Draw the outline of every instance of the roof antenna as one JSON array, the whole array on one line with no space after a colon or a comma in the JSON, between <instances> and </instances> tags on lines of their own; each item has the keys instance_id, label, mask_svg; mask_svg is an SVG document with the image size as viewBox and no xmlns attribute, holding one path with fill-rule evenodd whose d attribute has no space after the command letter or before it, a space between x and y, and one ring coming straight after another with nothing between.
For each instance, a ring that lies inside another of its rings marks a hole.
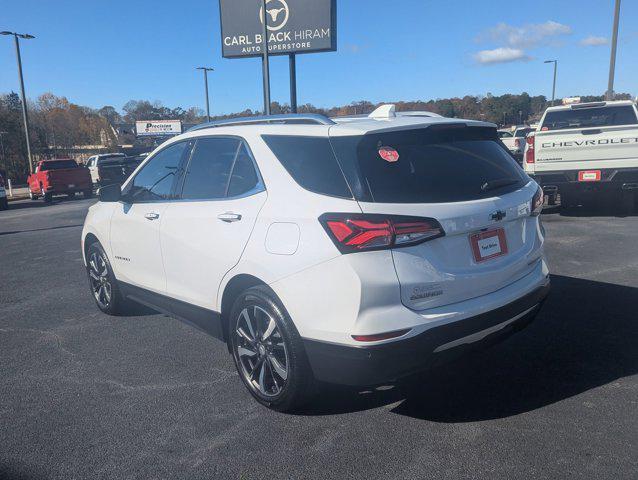
<instances>
[{"instance_id":1,"label":"roof antenna","mask_svg":"<svg viewBox=\"0 0 638 480\"><path fill-rule=\"evenodd\" d=\"M396 117L395 108L395 104L386 104L380 106L373 111L369 116L369 118L376 119L387 119Z\"/></svg>"}]
</instances>

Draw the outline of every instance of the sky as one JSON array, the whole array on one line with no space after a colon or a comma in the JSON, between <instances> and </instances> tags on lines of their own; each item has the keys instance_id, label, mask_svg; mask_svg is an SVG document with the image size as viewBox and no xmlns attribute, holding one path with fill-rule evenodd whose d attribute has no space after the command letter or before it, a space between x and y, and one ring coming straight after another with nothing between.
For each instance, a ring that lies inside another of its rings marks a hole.
<instances>
[{"instance_id":1,"label":"sky","mask_svg":"<svg viewBox=\"0 0 638 480\"><path fill-rule=\"evenodd\" d=\"M426 100L471 95L522 93L551 96L553 68L542 60L558 59L557 98L581 94L602 94L607 87L614 0L536 0L530 3L495 0L337 0L338 52L298 55L298 102L327 107L358 101ZM110 104L119 110L130 99L160 100L167 107L204 107L202 74L193 68L201 64L216 68L209 76L212 115L262 107L261 59L222 59L218 0L3 0L0 16L0 29L34 34L36 39L22 41L21 46L27 96L33 98L47 91L68 98L71 102L96 108ZM638 0L622 1L615 90L638 95ZM18 78L12 37L0 37L0 93L19 90ZM271 62L272 100L289 103L288 57L274 57Z\"/></svg>"}]
</instances>

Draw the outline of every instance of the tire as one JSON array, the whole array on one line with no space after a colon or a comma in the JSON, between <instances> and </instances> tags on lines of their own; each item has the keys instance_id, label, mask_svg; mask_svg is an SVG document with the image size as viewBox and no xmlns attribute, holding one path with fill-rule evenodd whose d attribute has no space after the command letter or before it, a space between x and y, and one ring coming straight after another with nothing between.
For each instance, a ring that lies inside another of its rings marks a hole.
<instances>
[{"instance_id":1,"label":"tire","mask_svg":"<svg viewBox=\"0 0 638 480\"><path fill-rule=\"evenodd\" d=\"M5 196L5 198L0 199L0 211L8 210L9 207L8 200Z\"/></svg>"},{"instance_id":2,"label":"tire","mask_svg":"<svg viewBox=\"0 0 638 480\"><path fill-rule=\"evenodd\" d=\"M53 197L51 192L45 192L42 186L41 189L41 196L46 204L51 204L52 202L52 197Z\"/></svg>"},{"instance_id":3,"label":"tire","mask_svg":"<svg viewBox=\"0 0 638 480\"><path fill-rule=\"evenodd\" d=\"M122 294L105 251L99 242L95 242L90 245L87 250L87 275L91 293L99 309L103 312L110 315L123 315L130 311L130 302L124 298Z\"/></svg>"},{"instance_id":4,"label":"tire","mask_svg":"<svg viewBox=\"0 0 638 480\"><path fill-rule=\"evenodd\" d=\"M75 192L71 192L67 194L67 199L71 200L75 198Z\"/></svg>"},{"instance_id":5,"label":"tire","mask_svg":"<svg viewBox=\"0 0 638 480\"><path fill-rule=\"evenodd\" d=\"M235 301L229 318L229 342L234 361L240 377L251 395L261 404L276 411L291 411L301 406L309 400L314 389L314 379L301 338L285 308L273 292L265 286L255 286L241 293Z\"/></svg>"},{"instance_id":6,"label":"tire","mask_svg":"<svg viewBox=\"0 0 638 480\"><path fill-rule=\"evenodd\" d=\"M92 198L93 196L93 191L92 189L88 189L83 191L83 197L86 199Z\"/></svg>"}]
</instances>

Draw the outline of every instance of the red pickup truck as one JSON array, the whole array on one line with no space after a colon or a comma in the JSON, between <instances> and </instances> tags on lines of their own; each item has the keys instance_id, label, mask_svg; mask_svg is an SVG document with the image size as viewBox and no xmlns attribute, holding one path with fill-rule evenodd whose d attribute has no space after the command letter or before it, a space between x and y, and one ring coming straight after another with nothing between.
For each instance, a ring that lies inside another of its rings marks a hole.
<instances>
[{"instance_id":1,"label":"red pickup truck","mask_svg":"<svg viewBox=\"0 0 638 480\"><path fill-rule=\"evenodd\" d=\"M66 195L71 198L78 192L82 192L84 197L88 198L92 196L92 185L90 173L85 167L78 165L73 159L55 159L53 160L45 160L38 162L34 173L28 176L28 181L29 195L32 200L39 198L43 198L46 203L50 203L54 195Z\"/></svg>"}]
</instances>

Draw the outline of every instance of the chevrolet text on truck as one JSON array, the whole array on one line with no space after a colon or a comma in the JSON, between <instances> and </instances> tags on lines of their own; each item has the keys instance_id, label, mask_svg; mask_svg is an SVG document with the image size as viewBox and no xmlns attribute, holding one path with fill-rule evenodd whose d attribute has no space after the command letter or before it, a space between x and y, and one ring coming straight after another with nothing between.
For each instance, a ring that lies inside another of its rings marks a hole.
<instances>
[{"instance_id":1,"label":"chevrolet text on truck","mask_svg":"<svg viewBox=\"0 0 638 480\"><path fill-rule=\"evenodd\" d=\"M542 186L551 204L560 193L562 206L572 206L584 203L607 201L634 207L638 187L638 112L634 103L630 101L612 101L608 102L579 103L547 108L537 130L527 137L524 166L526 172Z\"/></svg>"}]
</instances>

